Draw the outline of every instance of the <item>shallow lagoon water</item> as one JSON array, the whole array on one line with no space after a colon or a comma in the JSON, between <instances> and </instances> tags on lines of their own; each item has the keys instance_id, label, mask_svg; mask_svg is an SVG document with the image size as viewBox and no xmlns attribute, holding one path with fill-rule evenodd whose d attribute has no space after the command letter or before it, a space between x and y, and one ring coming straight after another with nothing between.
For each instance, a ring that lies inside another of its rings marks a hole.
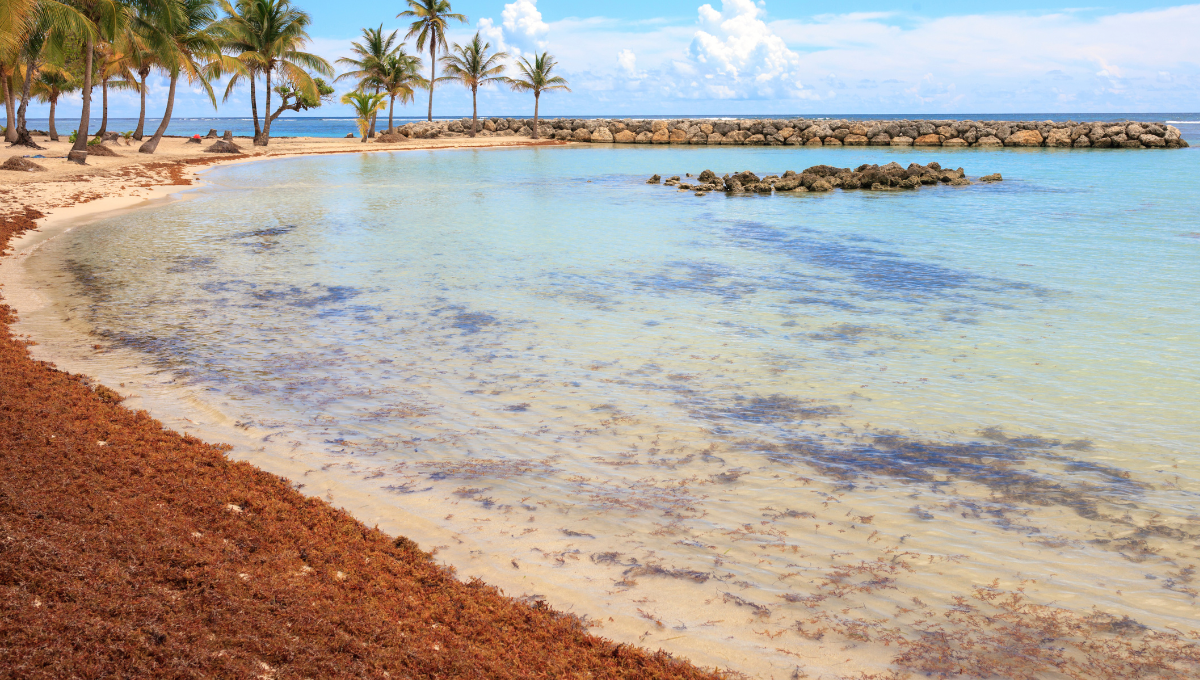
<instances>
[{"instance_id":1,"label":"shallow lagoon water","mask_svg":"<svg viewBox=\"0 0 1200 680\"><path fill-rule=\"evenodd\" d=\"M203 404L201 411L302 462L306 493L328 478L438 525L448 538L438 554L460 570L583 615L599 632L761 676L879 671L893 656L879 631L912 627L914 617L989 583L1080 614L1128 617L1155 630L1191 629L1200 613L1191 565L1200 557L1200 369L1200 231L1194 151L1118 151L588 147L387 153L297 159L217 168L193 199L106 220L51 242L28 265L61 295L43 316L81 320L126 362L133 356ZM894 161L963 166L971 177L1001 171L1004 183L914 191L702 197L643 182L651 173L758 172Z\"/></svg>"}]
</instances>

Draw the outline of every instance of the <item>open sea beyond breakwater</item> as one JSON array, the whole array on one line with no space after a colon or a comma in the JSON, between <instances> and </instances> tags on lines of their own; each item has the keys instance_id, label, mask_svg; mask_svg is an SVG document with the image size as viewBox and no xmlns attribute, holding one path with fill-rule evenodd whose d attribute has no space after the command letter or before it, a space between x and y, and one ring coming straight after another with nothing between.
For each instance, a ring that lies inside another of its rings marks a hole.
<instances>
[{"instance_id":1,"label":"open sea beyond breakwater","mask_svg":"<svg viewBox=\"0 0 1200 680\"><path fill-rule=\"evenodd\" d=\"M313 157L217 168L190 199L113 217L50 241L22 266L53 304L23 313L20 327L63 365L124 389L169 424L235 443L234 452L387 529L412 536L460 571L584 617L601 634L763 677L839 676L899 667L928 671L941 662L929 635L963 635L1001 677L1017 677L1019 665L1108 653L1098 648L1040 649L1036 637L1012 655L1011 592L1114 640L1194 628L1200 616L1195 566L1200 560L1200 371L1200 232L1195 148L1170 153L861 148L587 146ZM915 191L695 195L645 183L649 175L751 170L759 174L893 161L962 166L970 177L1000 172L1003 183L923 187Z\"/></svg>"},{"instance_id":2,"label":"open sea beyond breakwater","mask_svg":"<svg viewBox=\"0 0 1200 680\"><path fill-rule=\"evenodd\" d=\"M911 114L883 115L833 115L803 114L807 119L889 120L933 118L1006 121L1083 121L1114 122L1130 120L1174 124L1191 144L1200 141L1200 113L1024 113L1020 114L940 114L936 116ZM348 133L358 134L355 119L351 117L282 116L272 124L272 136L344 138ZM170 122L167 134L181 136L204 135L211 129L218 129L218 134L230 129L236 136L253 136L253 123L250 117L238 117L176 117ZM68 134L78 126L78 113L72 116L70 111L60 111L55 123L60 134ZM700 116L608 115L567 116L582 119L674 119ZM109 119L108 130L121 132L137 128L137 118L114 118ZM780 114L757 115L715 115L704 118L730 120L765 118L793 118L798 116ZM48 118L29 118L28 129L48 130ZM424 121L424 116L417 117L396 115L394 120L397 126ZM93 116L91 123L92 134L100 127L100 117ZM148 119L146 129L151 132L157 124L157 119ZM379 129L386 128L386 114L379 118ZM461 116L449 117L436 117L435 120L460 120ZM522 119L531 117L527 112L511 116Z\"/></svg>"}]
</instances>

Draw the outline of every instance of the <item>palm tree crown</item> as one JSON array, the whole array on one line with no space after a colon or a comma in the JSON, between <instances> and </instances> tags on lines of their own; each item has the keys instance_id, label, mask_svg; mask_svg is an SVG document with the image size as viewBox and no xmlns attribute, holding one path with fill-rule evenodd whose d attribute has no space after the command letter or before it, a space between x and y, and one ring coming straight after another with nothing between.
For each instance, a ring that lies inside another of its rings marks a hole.
<instances>
[{"instance_id":1,"label":"palm tree crown","mask_svg":"<svg viewBox=\"0 0 1200 680\"><path fill-rule=\"evenodd\" d=\"M477 107L476 100L479 87L504 80L502 74L506 67L499 61L508 58L508 53L498 52L489 55L490 44L483 41L478 31L467 45L454 44L447 55L441 59L447 74L439 80L458 81L471 90L473 102L473 115L471 135L473 138L477 131Z\"/></svg>"},{"instance_id":2,"label":"palm tree crown","mask_svg":"<svg viewBox=\"0 0 1200 680\"><path fill-rule=\"evenodd\" d=\"M416 48L423 51L428 46L431 62L431 75L429 81L429 97L428 120L432 120L433 85L437 81L436 72L437 52L448 48L445 35L448 20L454 20L464 23L468 20L465 15L453 13L449 0L407 0L408 9L398 14L397 18L415 18L405 38L416 36Z\"/></svg>"},{"instance_id":3,"label":"palm tree crown","mask_svg":"<svg viewBox=\"0 0 1200 680\"><path fill-rule=\"evenodd\" d=\"M567 81L563 77L551 75L557 63L547 51L539 55L535 55L532 63L526 58L519 58L516 65L520 74L520 78L505 78L504 81L515 91L524 91L533 92L535 100L533 139L538 139L538 107L541 93L550 90L563 90L570 91Z\"/></svg>"}]
</instances>

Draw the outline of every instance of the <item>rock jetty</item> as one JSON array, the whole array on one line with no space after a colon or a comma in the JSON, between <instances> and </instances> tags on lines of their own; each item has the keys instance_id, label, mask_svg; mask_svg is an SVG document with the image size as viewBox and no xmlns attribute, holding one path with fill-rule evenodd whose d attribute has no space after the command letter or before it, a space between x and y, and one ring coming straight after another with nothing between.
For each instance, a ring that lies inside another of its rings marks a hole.
<instances>
[{"instance_id":1,"label":"rock jetty","mask_svg":"<svg viewBox=\"0 0 1200 680\"><path fill-rule=\"evenodd\" d=\"M908 146L992 148L1009 147L1112 148L1183 148L1189 146L1175 126L1154 122L1089 122L946 120L899 120L865 121L817 119L769 119L741 120L695 119L660 120L612 119L559 119L539 120L539 138L586 143L773 145L802 146ZM459 120L410 123L396 129L387 141L465 136L470 132L471 118ZM478 135L532 137L533 119L480 118Z\"/></svg>"},{"instance_id":2,"label":"rock jetty","mask_svg":"<svg viewBox=\"0 0 1200 680\"><path fill-rule=\"evenodd\" d=\"M658 173L649 178L645 183L676 187L683 191L693 191L700 195L714 191L767 194L785 192L827 192L837 188L845 190L858 189L875 190L913 190L925 185L969 186L973 183L967 176L963 168L945 169L936 161L925 165L913 163L905 167L893 162L885 165L863 164L854 169L823 165L812 166L800 172L789 170L780 175L768 175L761 177L750 171L727 174L721 177L711 170L705 169L694 178L688 173L684 179L677 175L663 179ZM999 173L977 177L977 181L988 183L1003 181Z\"/></svg>"}]
</instances>

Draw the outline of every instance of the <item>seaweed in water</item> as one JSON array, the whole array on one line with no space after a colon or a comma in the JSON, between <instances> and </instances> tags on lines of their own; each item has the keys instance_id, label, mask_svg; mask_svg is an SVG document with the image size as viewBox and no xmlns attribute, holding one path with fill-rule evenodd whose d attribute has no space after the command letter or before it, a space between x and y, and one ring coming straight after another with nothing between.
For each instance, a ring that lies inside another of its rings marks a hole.
<instances>
[{"instance_id":1,"label":"seaweed in water","mask_svg":"<svg viewBox=\"0 0 1200 680\"><path fill-rule=\"evenodd\" d=\"M834 416L840 414L840 409L835 406L821 404L813 400L805 400L779 394L749 397L738 396L733 399L731 404L720 406L704 406L693 410L693 416L706 419L727 418L746 422L764 424L774 424L809 420Z\"/></svg>"}]
</instances>

